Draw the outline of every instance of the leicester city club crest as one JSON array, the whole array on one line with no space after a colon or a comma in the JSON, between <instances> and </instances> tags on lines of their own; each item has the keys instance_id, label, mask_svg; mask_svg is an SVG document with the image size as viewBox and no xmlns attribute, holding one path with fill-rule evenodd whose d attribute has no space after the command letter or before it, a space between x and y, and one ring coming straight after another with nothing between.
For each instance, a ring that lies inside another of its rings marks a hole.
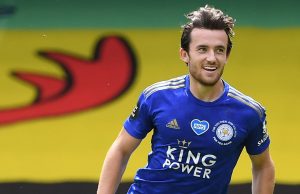
<instances>
[{"instance_id":1,"label":"leicester city club crest","mask_svg":"<svg viewBox=\"0 0 300 194\"><path fill-rule=\"evenodd\" d=\"M215 125L213 128L213 132L215 133L214 140L216 142L221 145L228 145L232 143L232 140L235 136L236 138L236 127L231 122L223 120L215 124Z\"/></svg>"}]
</instances>

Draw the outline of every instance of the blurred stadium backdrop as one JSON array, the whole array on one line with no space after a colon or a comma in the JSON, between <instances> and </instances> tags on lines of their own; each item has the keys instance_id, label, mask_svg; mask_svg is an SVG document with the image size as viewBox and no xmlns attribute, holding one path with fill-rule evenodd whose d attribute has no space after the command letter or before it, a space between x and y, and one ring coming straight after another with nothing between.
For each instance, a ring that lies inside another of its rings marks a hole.
<instances>
[{"instance_id":1,"label":"blurred stadium backdrop","mask_svg":"<svg viewBox=\"0 0 300 194\"><path fill-rule=\"evenodd\" d=\"M160 0L144 1L138 0L114 1L92 0L79 1L65 0L0 0L0 155L0 194L82 194L95 193L103 160L108 149L121 128L124 120L131 112L141 91L150 84L187 73L186 66L179 59L178 51L180 43L181 25L185 23L184 14L208 3L224 10L230 15L236 18L236 36L233 41L234 47L224 74L225 80L262 103L267 109L269 131L272 143L270 149L276 165L276 194L300 194L300 146L299 142L300 100L300 1L294 0L253 1L239 0L218 1L186 0ZM243 153L234 172L229 194L249 194L251 178L251 166L247 154ZM134 176L136 169L145 165L147 156L150 149L149 136L132 156L118 193L123 193Z\"/></svg>"}]
</instances>

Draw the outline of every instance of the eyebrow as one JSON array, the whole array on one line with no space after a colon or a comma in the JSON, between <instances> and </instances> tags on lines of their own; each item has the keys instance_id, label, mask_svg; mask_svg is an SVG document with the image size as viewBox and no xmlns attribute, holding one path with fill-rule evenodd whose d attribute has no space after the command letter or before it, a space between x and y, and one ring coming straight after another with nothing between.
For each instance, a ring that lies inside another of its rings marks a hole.
<instances>
[{"instance_id":1,"label":"eyebrow","mask_svg":"<svg viewBox=\"0 0 300 194\"><path fill-rule=\"evenodd\" d=\"M198 48L209 47L207 45L197 45L196 48Z\"/></svg>"},{"instance_id":2,"label":"eyebrow","mask_svg":"<svg viewBox=\"0 0 300 194\"><path fill-rule=\"evenodd\" d=\"M215 47L218 48L224 48L225 50L226 47L222 45L218 45L218 46Z\"/></svg>"},{"instance_id":3,"label":"eyebrow","mask_svg":"<svg viewBox=\"0 0 300 194\"><path fill-rule=\"evenodd\" d=\"M198 45L197 47L196 45L196 49L202 48L206 48L210 46L206 45ZM214 47L217 48L224 48L225 50L226 47L222 45L218 45Z\"/></svg>"}]
</instances>

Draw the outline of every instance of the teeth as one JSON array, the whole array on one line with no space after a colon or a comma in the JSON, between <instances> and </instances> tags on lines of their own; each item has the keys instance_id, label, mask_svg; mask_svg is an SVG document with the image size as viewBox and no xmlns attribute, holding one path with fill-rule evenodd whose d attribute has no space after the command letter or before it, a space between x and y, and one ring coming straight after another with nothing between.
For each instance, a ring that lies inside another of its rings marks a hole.
<instances>
[{"instance_id":1,"label":"teeth","mask_svg":"<svg viewBox=\"0 0 300 194\"><path fill-rule=\"evenodd\" d=\"M207 67L204 67L204 69L209 71L213 71L217 69L216 67L209 66L205 66Z\"/></svg>"}]
</instances>

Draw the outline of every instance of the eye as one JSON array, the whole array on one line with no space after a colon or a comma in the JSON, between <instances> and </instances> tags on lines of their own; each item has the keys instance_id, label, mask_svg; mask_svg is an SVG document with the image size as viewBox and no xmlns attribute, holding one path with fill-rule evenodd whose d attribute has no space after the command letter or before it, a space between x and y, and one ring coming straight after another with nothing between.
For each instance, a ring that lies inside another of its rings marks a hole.
<instances>
[{"instance_id":1,"label":"eye","mask_svg":"<svg viewBox=\"0 0 300 194\"><path fill-rule=\"evenodd\" d=\"M198 52L203 53L204 53L208 50L207 49L206 47L200 47L199 49L198 47Z\"/></svg>"},{"instance_id":2,"label":"eye","mask_svg":"<svg viewBox=\"0 0 300 194\"><path fill-rule=\"evenodd\" d=\"M225 52L225 48L219 48L215 51L219 54L224 54Z\"/></svg>"}]
</instances>

